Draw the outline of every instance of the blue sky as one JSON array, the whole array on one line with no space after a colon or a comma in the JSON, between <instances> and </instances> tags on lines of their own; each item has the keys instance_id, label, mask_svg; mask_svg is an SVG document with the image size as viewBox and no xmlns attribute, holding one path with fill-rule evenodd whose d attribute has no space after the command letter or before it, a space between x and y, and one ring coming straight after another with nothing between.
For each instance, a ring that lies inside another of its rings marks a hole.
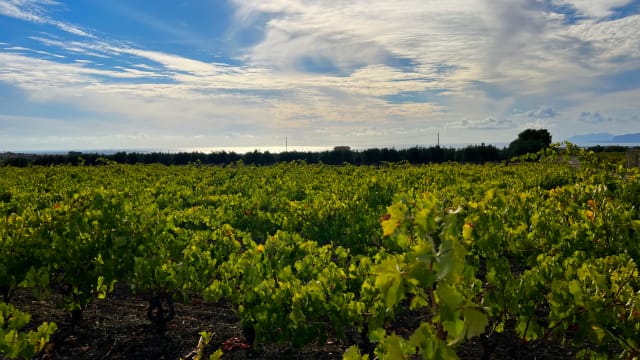
<instances>
[{"instance_id":1,"label":"blue sky","mask_svg":"<svg viewBox=\"0 0 640 360\"><path fill-rule=\"evenodd\" d=\"M177 149L282 146L287 138L289 146L380 146L433 145L439 132L441 143L508 143L526 128L547 128L558 142L576 134L608 132L614 134L640 132L640 0L315 0L153 0L0 0L0 151L120 149Z\"/></svg>"}]
</instances>

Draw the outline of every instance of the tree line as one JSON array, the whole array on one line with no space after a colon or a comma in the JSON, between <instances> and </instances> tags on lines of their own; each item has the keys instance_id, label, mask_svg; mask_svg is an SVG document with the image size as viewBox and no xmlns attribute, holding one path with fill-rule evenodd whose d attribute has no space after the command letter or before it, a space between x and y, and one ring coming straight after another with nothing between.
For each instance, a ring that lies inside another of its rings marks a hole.
<instances>
[{"instance_id":1,"label":"tree line","mask_svg":"<svg viewBox=\"0 0 640 360\"><path fill-rule=\"evenodd\" d=\"M493 145L472 145L462 148L452 148L436 146L426 147L418 146L406 149L384 148L372 148L364 150L353 150L343 147L338 147L331 151L311 152L291 151L280 153L262 152L257 150L243 154L223 151L209 153L191 152L164 153L160 152L118 152L110 154L71 152L64 154L18 154L6 153L1 156L2 165L15 166L44 165L42 166L67 164L76 165L98 165L114 162L124 164L151 164L156 163L168 165L204 164L225 165L241 162L250 165L269 165L281 162L302 161L310 164L321 163L332 165L348 164L359 165L377 165L387 162L407 162L413 164L442 163L448 162L473 163L499 162L524 154L544 149L551 144L551 136L546 129L537 130L529 129L520 133L516 139L507 147L500 149Z\"/></svg>"}]
</instances>

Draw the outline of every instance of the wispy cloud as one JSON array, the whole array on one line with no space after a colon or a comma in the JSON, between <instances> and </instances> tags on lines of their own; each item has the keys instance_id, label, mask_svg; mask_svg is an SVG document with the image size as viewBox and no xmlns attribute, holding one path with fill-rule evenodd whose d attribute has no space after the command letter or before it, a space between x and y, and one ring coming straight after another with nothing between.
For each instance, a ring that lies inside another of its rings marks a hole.
<instances>
[{"instance_id":1,"label":"wispy cloud","mask_svg":"<svg viewBox=\"0 0 640 360\"><path fill-rule=\"evenodd\" d=\"M493 117L488 117L483 119L465 120L459 122L454 126L464 128L484 130L488 130L503 129L512 128L514 124L510 119L500 119Z\"/></svg>"},{"instance_id":2,"label":"wispy cloud","mask_svg":"<svg viewBox=\"0 0 640 360\"><path fill-rule=\"evenodd\" d=\"M338 6L328 6L301 0L292 1L236 1L239 16L247 20L244 26L250 26L252 20L264 22L264 38L248 50L245 58L249 63L285 71L304 71L306 63L324 64L328 72L350 73L362 67L383 64L404 64L426 78L434 79L450 91L463 91L470 80L481 81L503 87L506 92L515 93L546 91L555 78L569 79L609 71L623 61L625 66L638 63L638 43L632 40L634 32L640 31L640 18L632 16L614 21L594 22L566 25L557 13L541 7L533 7L518 1L456 1L434 1L427 3L416 0L404 0L392 3L384 1L347 1ZM590 13L605 15L605 11L625 2L590 1L593 5L577 1L569 4ZM586 68L574 60L586 57L598 68ZM438 70L444 66L454 70L444 73ZM589 53L583 53L586 48L591 49Z\"/></svg>"},{"instance_id":3,"label":"wispy cloud","mask_svg":"<svg viewBox=\"0 0 640 360\"><path fill-rule=\"evenodd\" d=\"M553 118L557 116L557 114L555 110L551 107L547 105L541 105L538 109L529 111L527 112L527 116L531 118Z\"/></svg>"},{"instance_id":4,"label":"wispy cloud","mask_svg":"<svg viewBox=\"0 0 640 360\"><path fill-rule=\"evenodd\" d=\"M5 47L4 50L10 52L29 52L47 56L58 58L65 58L65 56L63 55L53 53L45 51L33 49L25 47L19 46L12 46L10 47Z\"/></svg>"},{"instance_id":5,"label":"wispy cloud","mask_svg":"<svg viewBox=\"0 0 640 360\"><path fill-rule=\"evenodd\" d=\"M70 41L60 40L53 38L37 36L30 36L30 39L34 40L46 45L58 48L67 52L95 57L108 58L114 55L118 55L120 53L115 46L101 41Z\"/></svg>"},{"instance_id":6,"label":"wispy cloud","mask_svg":"<svg viewBox=\"0 0 640 360\"><path fill-rule=\"evenodd\" d=\"M0 14L26 21L44 24L48 24L56 27L68 33L83 37L92 38L96 38L91 33L75 25L53 19L47 15L46 6L56 6L61 4L59 2L50 0L0 0Z\"/></svg>"},{"instance_id":7,"label":"wispy cloud","mask_svg":"<svg viewBox=\"0 0 640 360\"><path fill-rule=\"evenodd\" d=\"M611 122L614 120L610 117L603 116L600 112L587 112L589 111L580 113L579 118L578 116L578 121L585 123L592 124L601 124Z\"/></svg>"},{"instance_id":8,"label":"wispy cloud","mask_svg":"<svg viewBox=\"0 0 640 360\"><path fill-rule=\"evenodd\" d=\"M205 118L211 114L212 103L220 103L222 111L243 113L242 108L251 103L253 107L270 109L270 118L277 120L284 126L298 124L301 118L315 118L327 121L369 121L376 118L382 121L391 117L423 116L428 113L437 111L437 106L426 104L405 104L401 106L389 106L376 96L402 90L421 88L421 82L413 82L404 76L384 68L370 69L357 74L351 78L338 79L327 77L293 76L277 77L268 71L206 63L162 53L130 49L117 49L145 59L152 60L163 67L158 71L149 66L144 70L122 67L106 70L92 68L91 63L85 61L74 64L62 64L15 54L0 53L0 62L5 70L0 72L0 80L14 84L26 90L36 99L76 102L81 92L83 98L75 106L92 106L84 99L94 93L96 97L106 94L127 98L129 103L144 100L145 105L133 104L122 109L145 109L151 111L148 117L195 113L191 110L168 111L158 103L167 102L167 107L175 106L178 101L203 110L202 114L194 114L194 118ZM147 84L130 84L104 80L131 79L147 79ZM281 91L273 94L270 98L258 97L253 91ZM171 79L172 83L158 84L153 77ZM368 85L372 75L379 79L375 86ZM304 83L308 90L290 91ZM381 81L381 76L388 76L386 82ZM141 114L133 110L128 115ZM154 108L163 115L152 113ZM158 99L150 104L148 99ZM232 106L233 102L239 103L237 107Z\"/></svg>"}]
</instances>

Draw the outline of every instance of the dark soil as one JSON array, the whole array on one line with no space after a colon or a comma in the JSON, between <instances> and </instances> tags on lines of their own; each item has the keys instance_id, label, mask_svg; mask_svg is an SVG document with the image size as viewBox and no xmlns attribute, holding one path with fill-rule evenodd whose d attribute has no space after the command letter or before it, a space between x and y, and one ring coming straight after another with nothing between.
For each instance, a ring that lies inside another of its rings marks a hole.
<instances>
[{"instance_id":1,"label":"dark soil","mask_svg":"<svg viewBox=\"0 0 640 360\"><path fill-rule=\"evenodd\" d=\"M235 342L241 344L245 342L238 316L228 304L208 304L196 302L189 304L175 304L175 318L168 325L165 333L159 333L147 318L148 300L127 293L113 294L105 299L95 301L84 310L82 319L78 324L71 323L70 313L55 306L60 297L53 296L47 301L37 301L28 291L18 291L12 302L17 307L32 314L31 325L35 327L44 321L53 321L59 326L45 350L36 358L46 359L192 359L200 338L199 332L206 331L213 334L211 341L205 348L203 360L226 343ZM463 359L575 359L575 349L551 341L523 343L512 330L507 329L504 333L484 334L458 347L458 355ZM223 359L341 359L343 352L357 341L357 334L346 339L333 339L322 344L312 344L298 349L283 345L261 344L249 349L238 348L224 353ZM399 316L397 321L389 325L388 330L404 336L410 334L426 316L415 312L408 312Z\"/></svg>"}]
</instances>

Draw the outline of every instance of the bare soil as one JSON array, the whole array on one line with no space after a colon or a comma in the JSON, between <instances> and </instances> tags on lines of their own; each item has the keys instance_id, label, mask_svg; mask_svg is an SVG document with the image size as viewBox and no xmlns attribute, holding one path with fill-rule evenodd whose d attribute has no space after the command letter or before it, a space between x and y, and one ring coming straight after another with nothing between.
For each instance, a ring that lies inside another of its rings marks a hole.
<instances>
[{"instance_id":1,"label":"bare soil","mask_svg":"<svg viewBox=\"0 0 640 360\"><path fill-rule=\"evenodd\" d=\"M164 333L159 333L147 318L148 301L129 293L111 295L105 299L96 300L84 310L82 320L78 323L72 323L70 313L55 305L61 299L55 295L46 301L38 301L27 291L18 291L11 303L32 315L31 325L35 327L44 321L53 321L58 325L58 329L45 349L36 359L46 359L192 359L202 331L213 333L211 341L205 348L203 359L207 359L210 354L230 343L244 344L247 340L243 336L239 319L230 305L222 303L210 304L195 302L191 304L175 304L176 314ZM471 340L457 348L458 355L463 359L517 359L521 360L536 359L575 359L575 349L553 341L523 343L512 330L508 329L503 333L488 333ZM260 344L248 349L237 348L225 352L223 359L342 359L343 352L354 343L364 346L357 334L346 339L332 339L322 344L313 344L300 348L294 348L286 345ZM426 315L408 311L387 328L401 335L410 335Z\"/></svg>"}]
</instances>

